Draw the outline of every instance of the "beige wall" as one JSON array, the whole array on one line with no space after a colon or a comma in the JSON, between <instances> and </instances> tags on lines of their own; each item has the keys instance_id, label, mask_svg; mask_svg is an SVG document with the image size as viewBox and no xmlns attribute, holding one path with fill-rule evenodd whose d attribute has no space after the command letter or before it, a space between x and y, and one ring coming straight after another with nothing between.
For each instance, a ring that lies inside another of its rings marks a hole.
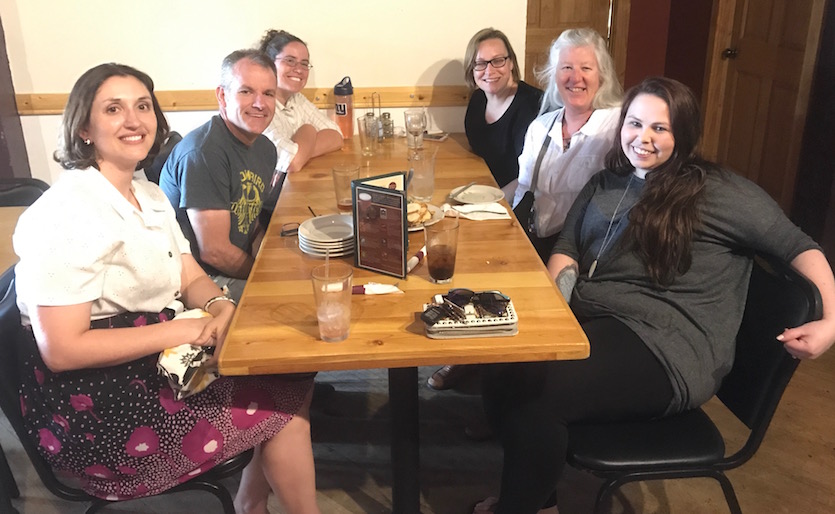
<instances>
[{"instance_id":1,"label":"beige wall","mask_svg":"<svg viewBox=\"0 0 835 514\"><path fill-rule=\"evenodd\" d=\"M152 76L158 90L214 89L220 60L232 50L253 45L267 28L283 28L307 41L314 66L307 86L330 87L348 74L357 87L463 84L463 53L471 34L486 26L494 26L506 32L518 55L524 55L526 0L423 0L417 3L400 0L329 0L288 2L283 0L144 0L138 3L121 0L0 0L0 15L6 35L6 46L16 93L45 93L68 92L78 75L100 62L116 61L135 66ZM56 116L28 116L21 118L33 175L52 183L61 169L51 160L60 118ZM434 108L430 112L434 127L448 131L463 131L463 108ZM212 112L169 113L171 128L185 133L207 120ZM394 119L402 125L402 114L392 109Z\"/></svg>"}]
</instances>

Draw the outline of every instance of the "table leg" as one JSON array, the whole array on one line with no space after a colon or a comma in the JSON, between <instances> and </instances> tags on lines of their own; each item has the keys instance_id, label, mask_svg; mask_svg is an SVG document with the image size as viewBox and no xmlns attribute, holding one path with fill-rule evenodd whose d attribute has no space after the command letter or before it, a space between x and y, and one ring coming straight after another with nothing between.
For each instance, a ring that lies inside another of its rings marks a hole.
<instances>
[{"instance_id":1,"label":"table leg","mask_svg":"<svg viewBox=\"0 0 835 514\"><path fill-rule=\"evenodd\" d=\"M389 390L391 421L392 499L394 514L420 514L419 456L418 373L416 366L407 368L389 368Z\"/></svg>"}]
</instances>

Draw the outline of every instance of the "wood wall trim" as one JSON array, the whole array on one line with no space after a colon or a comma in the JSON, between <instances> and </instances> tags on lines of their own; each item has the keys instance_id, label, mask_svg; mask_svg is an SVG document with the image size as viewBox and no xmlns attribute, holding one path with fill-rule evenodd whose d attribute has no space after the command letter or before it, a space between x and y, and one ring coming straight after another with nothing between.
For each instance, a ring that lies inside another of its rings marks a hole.
<instances>
[{"instance_id":1,"label":"wood wall trim","mask_svg":"<svg viewBox=\"0 0 835 514\"><path fill-rule=\"evenodd\" d=\"M382 108L435 107L467 106L471 90L466 86L426 86L404 87L354 88L354 108L371 108L371 93L379 93ZM163 110L167 112L188 111L213 111L218 108L214 90L178 90L176 91L157 91L156 94ZM69 93L24 93L15 95L18 113L22 116L35 115L53 115L62 113ZM332 108L332 88L307 88L301 92L319 108Z\"/></svg>"}]
</instances>

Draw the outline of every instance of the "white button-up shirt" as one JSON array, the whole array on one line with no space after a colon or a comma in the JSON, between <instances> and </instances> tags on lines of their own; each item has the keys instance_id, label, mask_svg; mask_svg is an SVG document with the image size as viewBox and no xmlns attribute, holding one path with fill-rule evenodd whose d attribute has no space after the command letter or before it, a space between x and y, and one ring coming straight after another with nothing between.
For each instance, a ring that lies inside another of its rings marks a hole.
<instances>
[{"instance_id":1,"label":"white button-up shirt","mask_svg":"<svg viewBox=\"0 0 835 514\"><path fill-rule=\"evenodd\" d=\"M190 253L189 243L181 231L170 203L157 185L144 180L134 180L131 185L142 210L138 210L113 187L97 169L65 171L56 183L20 217L13 238L14 250L21 259L16 268L17 301L24 324L29 324L29 314L35 306L61 306L92 302L92 320L101 319L125 312L158 312L167 307L182 312L181 291L182 254Z\"/></svg>"},{"instance_id":2,"label":"white button-up shirt","mask_svg":"<svg viewBox=\"0 0 835 514\"><path fill-rule=\"evenodd\" d=\"M321 111L311 102L300 93L294 93L284 105L277 101L275 114L268 128L264 131L264 135L268 137L276 147L278 156L276 168L281 171L286 171L298 151L298 144L291 139L302 125L310 124L318 131L325 129L332 129L342 134L337 124Z\"/></svg>"},{"instance_id":3,"label":"white button-up shirt","mask_svg":"<svg viewBox=\"0 0 835 514\"><path fill-rule=\"evenodd\" d=\"M530 188L535 164L549 128L554 123L550 131L551 141L542 161L536 187L534 208L536 213L535 225L538 237L547 237L561 230L568 211L582 188L595 173L603 169L604 156L612 146L620 114L620 107L596 109L583 127L572 135L568 151L563 148L562 125L565 110L561 109L540 115L529 126L525 137L523 151L519 158L519 182L513 203L515 207Z\"/></svg>"}]
</instances>

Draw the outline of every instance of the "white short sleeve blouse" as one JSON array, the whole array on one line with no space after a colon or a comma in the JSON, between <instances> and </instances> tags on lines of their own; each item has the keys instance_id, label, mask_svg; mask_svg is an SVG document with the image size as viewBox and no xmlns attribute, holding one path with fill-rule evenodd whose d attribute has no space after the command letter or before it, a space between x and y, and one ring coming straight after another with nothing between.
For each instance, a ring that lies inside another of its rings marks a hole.
<instances>
[{"instance_id":1,"label":"white short sleeve blouse","mask_svg":"<svg viewBox=\"0 0 835 514\"><path fill-rule=\"evenodd\" d=\"M283 106L277 100L275 114L272 121L264 133L275 145L278 153L277 168L284 172L298 151L298 144L291 139L302 125L311 124L317 131L329 129L342 133L337 124L305 97L300 93L294 93Z\"/></svg>"},{"instance_id":2,"label":"white short sleeve blouse","mask_svg":"<svg viewBox=\"0 0 835 514\"><path fill-rule=\"evenodd\" d=\"M561 230L569 209L583 187L595 173L602 170L605 155L612 146L620 114L620 107L595 110L584 126L572 136L568 150L564 150L562 134L563 109L543 114L536 118L527 129L522 153L519 158L519 182L513 203L514 208L530 188L535 164L546 135L551 133L551 141L542 161L535 193L536 228L538 237L547 237Z\"/></svg>"},{"instance_id":3,"label":"white short sleeve blouse","mask_svg":"<svg viewBox=\"0 0 835 514\"><path fill-rule=\"evenodd\" d=\"M158 312L167 307L179 312L183 310L181 291L182 254L190 252L189 244L177 224L174 211L164 194L157 185L143 180L133 180L132 188L142 210L137 210L94 168L83 170L69 170L37 201L20 216L13 238L14 250L21 259L16 268L17 301L24 324L29 324L29 314L34 306L58 306L92 302L92 320L101 319L125 312Z\"/></svg>"}]
</instances>

